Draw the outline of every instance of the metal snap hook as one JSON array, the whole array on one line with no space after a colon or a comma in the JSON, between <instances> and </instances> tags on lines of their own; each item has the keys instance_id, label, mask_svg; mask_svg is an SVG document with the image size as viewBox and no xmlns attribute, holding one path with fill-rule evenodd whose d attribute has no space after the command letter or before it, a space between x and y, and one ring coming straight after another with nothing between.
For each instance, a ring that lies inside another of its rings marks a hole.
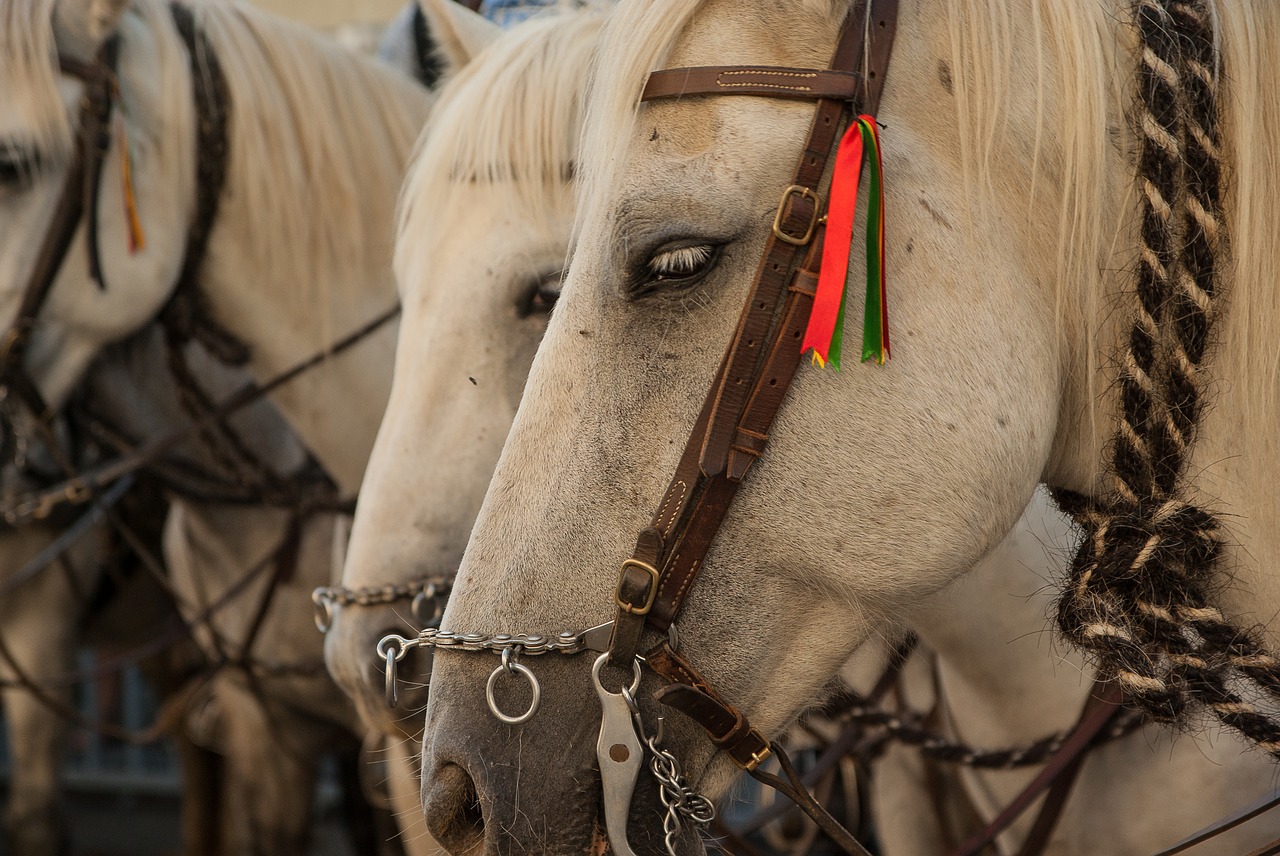
<instances>
[{"instance_id":1,"label":"metal snap hook","mask_svg":"<svg viewBox=\"0 0 1280 856\"><path fill-rule=\"evenodd\" d=\"M541 695L540 684L530 669L514 660L511 648L503 648L502 661L489 676L486 686L486 699L491 712L500 720L510 725L520 725L530 720L536 713L540 705ZM532 696L528 709L520 715L512 716L505 713L498 707L494 690L498 677L504 673L522 676L529 682Z\"/></svg>"},{"instance_id":2,"label":"metal snap hook","mask_svg":"<svg viewBox=\"0 0 1280 856\"><path fill-rule=\"evenodd\" d=\"M333 614L333 604L323 590L318 589L312 592L312 598L314 606L314 618L315 624L320 633L326 634L332 626Z\"/></svg>"},{"instance_id":3,"label":"metal snap hook","mask_svg":"<svg viewBox=\"0 0 1280 856\"><path fill-rule=\"evenodd\" d=\"M421 643L416 639L409 640L396 634L390 634L379 641L376 647L377 655L384 660L385 701L388 707L393 709L398 706L397 666L411 648L416 647Z\"/></svg>"}]
</instances>

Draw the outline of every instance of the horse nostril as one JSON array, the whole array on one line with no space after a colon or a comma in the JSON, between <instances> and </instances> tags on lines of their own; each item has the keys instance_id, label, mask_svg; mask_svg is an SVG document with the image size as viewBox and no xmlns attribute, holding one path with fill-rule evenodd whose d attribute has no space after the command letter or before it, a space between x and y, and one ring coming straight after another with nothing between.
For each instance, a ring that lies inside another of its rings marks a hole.
<instances>
[{"instance_id":1,"label":"horse nostril","mask_svg":"<svg viewBox=\"0 0 1280 856\"><path fill-rule=\"evenodd\" d=\"M451 763L443 766L424 787L424 808L428 830L437 841L452 853L465 853L483 842L485 825L482 809L473 780L462 767Z\"/></svg>"}]
</instances>

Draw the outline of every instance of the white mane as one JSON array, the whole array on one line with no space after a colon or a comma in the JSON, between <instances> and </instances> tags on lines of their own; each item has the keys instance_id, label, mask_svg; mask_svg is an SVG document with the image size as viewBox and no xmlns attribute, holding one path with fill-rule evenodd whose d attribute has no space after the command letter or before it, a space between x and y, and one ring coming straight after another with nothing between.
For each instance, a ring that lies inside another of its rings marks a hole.
<instances>
[{"instance_id":1,"label":"white mane","mask_svg":"<svg viewBox=\"0 0 1280 856\"><path fill-rule=\"evenodd\" d=\"M979 200L975 217L991 202L996 151L1007 116L1007 91L1028 84L1009 75L1015 33L1029 21L1043 72L1032 85L1056 97L1038 100L1065 105L1064 115L1038 115L1037 163L1051 149L1063 173L1051 180L1040 174L1036 204L1054 204L1060 221L1058 288L1060 301L1086 301L1087 330L1063 330L1064 347L1092 354L1092 339L1115 308L1115 301L1137 253L1127 244L1129 211L1116 211L1100 189L1131 179L1108 170L1109 132L1127 137L1136 62L1125 3L1067 2L1060 0L945 0L952 36L950 67L955 81L957 135L970 184ZM1228 191L1225 206L1233 245L1230 266L1221 273L1229 309L1209 371L1223 380L1218 405L1237 417L1240 448L1273 449L1275 425L1280 423L1280 239L1273 203L1280 195L1280 146L1271 130L1280 126L1280 89L1274 82L1280 67L1280 6L1270 0L1215 0L1220 34ZM660 68L680 35L704 6L704 0L655 0L620 7L604 30L582 148L579 217L597 219L605 214L621 142L631 134L647 73ZM1271 505L1277 501L1273 484L1245 485L1247 494ZM803 0L809 14L847 7L841 0ZM1090 365L1095 400L1110 380ZM1265 478L1267 468L1254 465L1255 478Z\"/></svg>"},{"instance_id":2,"label":"white mane","mask_svg":"<svg viewBox=\"0 0 1280 856\"><path fill-rule=\"evenodd\" d=\"M255 241L248 249L266 277L355 286L370 264L389 255L392 236L390 206L362 207L361 201L394 200L413 142L428 113L431 98L416 82L382 64L347 51L302 27L236 2L201 0L191 4L216 50L232 96L231 180L242 189L247 207L269 227L254 231ZM161 0L134 0L139 4L155 4Z\"/></svg>"},{"instance_id":3,"label":"white mane","mask_svg":"<svg viewBox=\"0 0 1280 856\"><path fill-rule=\"evenodd\" d=\"M57 52L51 23L54 0L11 0L0 5L0 80L6 81L8 92L0 96L4 109L22 112L27 120L23 124L32 129L33 138L9 141L53 157L64 157L69 150L71 141L69 121L58 93Z\"/></svg>"},{"instance_id":4,"label":"white mane","mask_svg":"<svg viewBox=\"0 0 1280 856\"><path fill-rule=\"evenodd\" d=\"M427 222L465 204L468 190L478 182L494 185L510 195L512 208L535 213L528 224L532 229L551 218L559 194L573 171L573 158L581 126L581 106L592 56L604 18L599 9L588 7L581 10L542 15L505 33L447 83L410 167L401 199L398 226L399 235L428 234L434 227ZM401 271L418 242L398 240L396 270Z\"/></svg>"}]
</instances>

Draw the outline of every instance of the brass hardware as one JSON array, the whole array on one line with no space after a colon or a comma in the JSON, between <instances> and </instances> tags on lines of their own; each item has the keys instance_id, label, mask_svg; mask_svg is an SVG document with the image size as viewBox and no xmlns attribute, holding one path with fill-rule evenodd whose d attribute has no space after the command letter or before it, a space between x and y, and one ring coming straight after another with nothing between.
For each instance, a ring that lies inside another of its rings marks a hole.
<instances>
[{"instance_id":1,"label":"brass hardware","mask_svg":"<svg viewBox=\"0 0 1280 856\"><path fill-rule=\"evenodd\" d=\"M750 760L744 765L742 765L742 769L747 772L752 772L772 756L772 748L766 745L764 749L759 752L753 753Z\"/></svg>"},{"instance_id":2,"label":"brass hardware","mask_svg":"<svg viewBox=\"0 0 1280 856\"><path fill-rule=\"evenodd\" d=\"M622 565L619 577L619 585L615 593L615 602L618 607L628 614L641 615L648 615L656 599L660 577L659 571L650 564L634 559L627 559ZM636 607L623 601L620 596L621 585L628 567L636 567L650 576L650 583L646 600L642 606Z\"/></svg>"},{"instance_id":3,"label":"brass hardware","mask_svg":"<svg viewBox=\"0 0 1280 856\"><path fill-rule=\"evenodd\" d=\"M788 186L783 192L775 217L772 229L775 236L781 241L796 246L805 246L812 240L820 220L821 201L817 194L809 188L794 184ZM786 232L783 228L783 222L788 202L793 195L812 201L813 211L806 229L802 235L798 236Z\"/></svg>"}]
</instances>

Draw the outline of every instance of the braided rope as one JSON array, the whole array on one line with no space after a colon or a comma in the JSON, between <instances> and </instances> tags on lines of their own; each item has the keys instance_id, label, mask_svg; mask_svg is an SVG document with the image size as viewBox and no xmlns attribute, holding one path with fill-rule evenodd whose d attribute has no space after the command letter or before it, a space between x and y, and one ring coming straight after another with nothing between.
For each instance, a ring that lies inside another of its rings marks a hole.
<instances>
[{"instance_id":1,"label":"braided rope","mask_svg":"<svg viewBox=\"0 0 1280 856\"><path fill-rule=\"evenodd\" d=\"M1218 113L1215 31L1209 0L1134 0L1134 16L1140 40L1140 142L1138 176L1141 189L1141 249L1135 288L1138 308L1119 370L1121 420L1111 448L1116 494L1100 503L1058 492L1056 496L1085 532L1057 610L1061 632L1097 660L1101 674L1120 683L1131 700L1156 720L1182 720L1193 703L1203 704L1222 722L1280 758L1280 719L1261 712L1239 693L1280 695L1280 662L1265 652L1256 636L1231 625L1211 603L1214 567L1223 553L1221 525L1213 514L1181 499L1189 455L1203 408L1202 375L1216 312L1218 257L1227 238L1222 220L1221 134Z\"/></svg>"},{"instance_id":2,"label":"braided rope","mask_svg":"<svg viewBox=\"0 0 1280 856\"><path fill-rule=\"evenodd\" d=\"M870 728L882 729L881 739L871 742L868 747L870 754L877 755L892 741L919 748L924 756L935 761L974 768L1007 770L1043 764L1059 751L1070 736L1070 732L1057 732L1026 744L996 749L976 747L947 738L926 726L922 715L912 711L896 714L874 707L859 706L851 709L846 716L851 721ZM1097 740L1107 742L1124 736L1139 728L1147 720L1141 712L1123 711Z\"/></svg>"}]
</instances>

